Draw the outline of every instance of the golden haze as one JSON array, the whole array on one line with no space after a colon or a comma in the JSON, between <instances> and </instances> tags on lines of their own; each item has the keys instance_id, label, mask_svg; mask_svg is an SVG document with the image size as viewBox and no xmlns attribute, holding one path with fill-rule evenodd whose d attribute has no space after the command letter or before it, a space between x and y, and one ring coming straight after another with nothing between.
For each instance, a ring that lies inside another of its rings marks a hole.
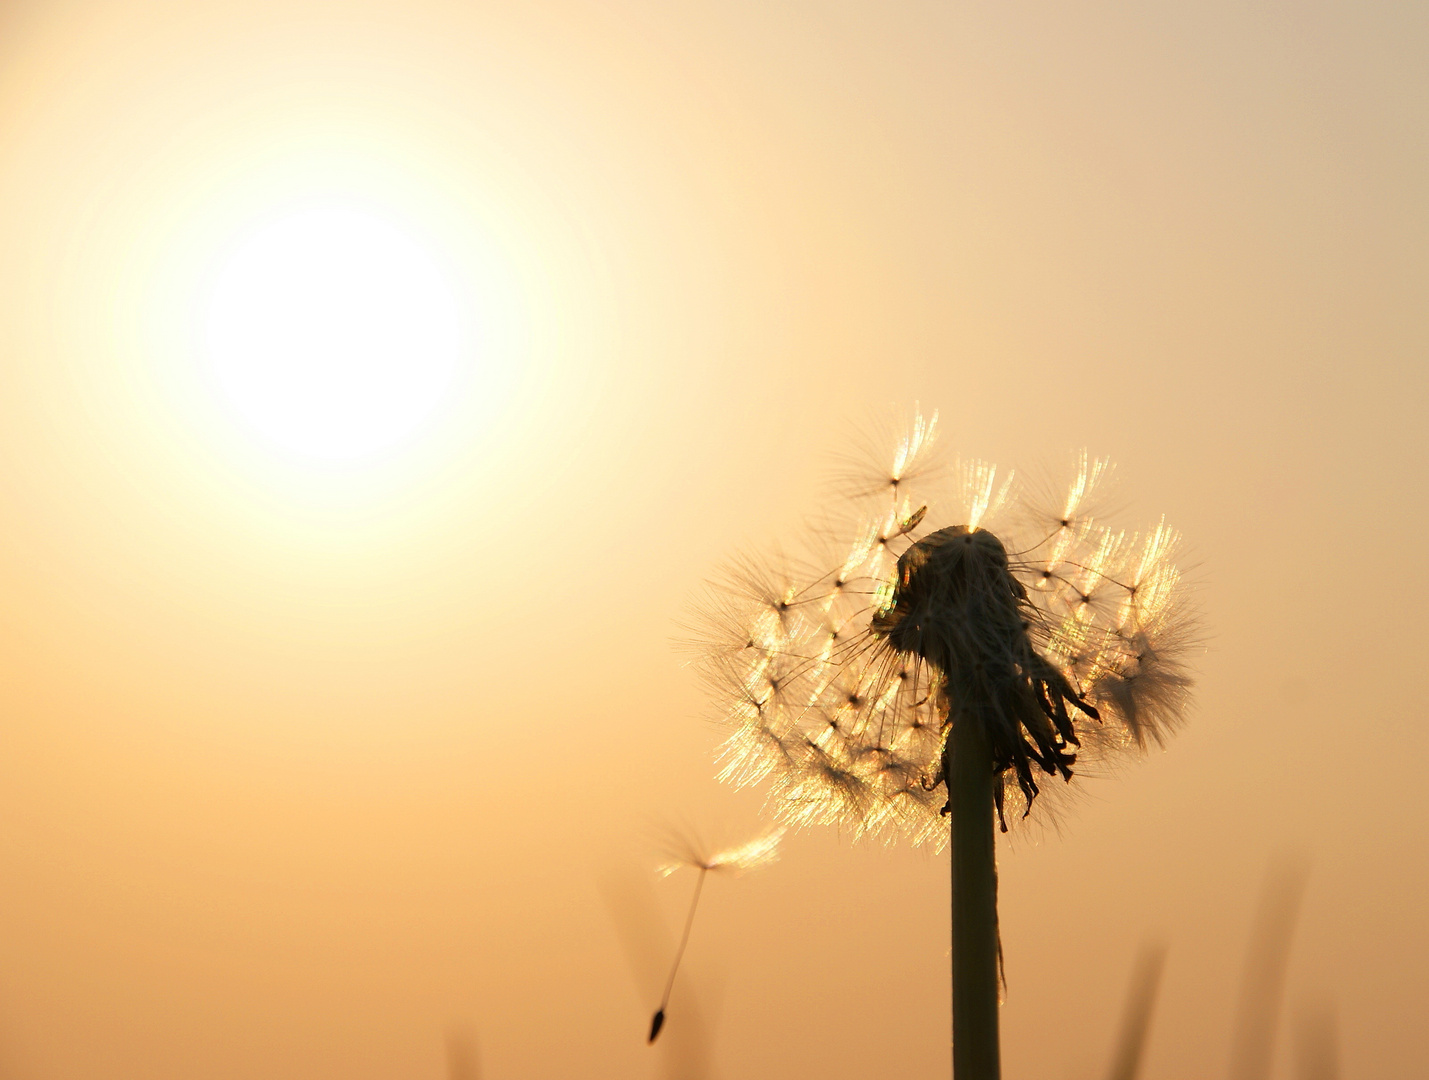
<instances>
[{"instance_id":1,"label":"golden haze","mask_svg":"<svg viewBox=\"0 0 1429 1080\"><path fill-rule=\"evenodd\" d=\"M764 548L817 511L828 460L857 425L918 402L941 409L948 444L994 461L1059 463L1082 445L1116 460L1131 517L1166 515L1187 535L1210 631L1192 722L1162 754L1095 784L1059 834L1021 840L1001 855L1006 1075L1039 1080L1101 1076L1143 943L1169 946L1145 1076L1223 1076L1260 879L1285 851L1312 867L1290 963L1276 1076L1288 1077L1294 1017L1333 1011L1346 1078L1417 1078L1429 1049L1419 1016L1429 995L1420 696L1425 523L1426 17L1422 6L915 4L275 2L13 0L0 11L0 997L0 1076L440 1077L450 1036L486 1077L678 1075L680 1067L739 1077L947 1075L947 873L932 854L845 844L818 830L786 837L777 867L708 885L660 1047L644 1045L653 991L625 954L610 881L662 914L671 940L692 883L678 874L644 888L664 823L685 820L735 842L758 831L759 796L715 784L705 695L672 646L685 605L729 550ZM477 367L420 439L362 464L313 465L252 440L209 391L194 344L195 305L221 246L256 216L329 196L381 207L434 241L484 329Z\"/></svg>"}]
</instances>

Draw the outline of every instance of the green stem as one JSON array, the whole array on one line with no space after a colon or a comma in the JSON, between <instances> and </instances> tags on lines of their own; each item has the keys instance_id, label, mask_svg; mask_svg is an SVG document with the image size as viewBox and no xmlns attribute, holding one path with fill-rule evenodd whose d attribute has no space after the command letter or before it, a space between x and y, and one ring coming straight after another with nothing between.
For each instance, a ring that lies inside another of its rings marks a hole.
<instances>
[{"instance_id":1,"label":"green stem","mask_svg":"<svg viewBox=\"0 0 1429 1080\"><path fill-rule=\"evenodd\" d=\"M1000 1080L998 974L999 941L996 902L997 887L994 822L994 785L1001 780L993 771L990 746L983 725L973 717L956 718L949 739L945 766L952 823L952 986L954 1080Z\"/></svg>"}]
</instances>

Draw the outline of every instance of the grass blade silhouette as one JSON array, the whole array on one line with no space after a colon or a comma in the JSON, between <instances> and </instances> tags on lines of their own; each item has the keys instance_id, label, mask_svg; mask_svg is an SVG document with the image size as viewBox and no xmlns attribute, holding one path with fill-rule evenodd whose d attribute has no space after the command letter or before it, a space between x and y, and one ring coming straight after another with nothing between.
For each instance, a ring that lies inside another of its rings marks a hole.
<instances>
[{"instance_id":1,"label":"grass blade silhouette","mask_svg":"<svg viewBox=\"0 0 1429 1080\"><path fill-rule=\"evenodd\" d=\"M1308 876L1308 866L1299 861L1285 863L1271 870L1265 883L1250 939L1233 1037L1229 1075L1231 1080L1269 1080L1276 1030L1293 935Z\"/></svg>"},{"instance_id":2,"label":"grass blade silhouette","mask_svg":"<svg viewBox=\"0 0 1429 1080\"><path fill-rule=\"evenodd\" d=\"M448 1080L480 1080L481 1074L477 1044L474 1036L467 1032L454 1032L448 1034L446 1045L447 1071Z\"/></svg>"},{"instance_id":3,"label":"grass blade silhouette","mask_svg":"<svg viewBox=\"0 0 1429 1080\"><path fill-rule=\"evenodd\" d=\"M1135 1080L1139 1074L1166 955L1166 948L1162 943L1143 947L1134 972L1113 1060L1108 1076L1109 1080Z\"/></svg>"},{"instance_id":4,"label":"grass blade silhouette","mask_svg":"<svg viewBox=\"0 0 1429 1080\"><path fill-rule=\"evenodd\" d=\"M1334 1010L1328 1003L1300 1009L1296 1021L1294 1050L1295 1080L1339 1080L1339 1060L1338 1039Z\"/></svg>"}]
</instances>

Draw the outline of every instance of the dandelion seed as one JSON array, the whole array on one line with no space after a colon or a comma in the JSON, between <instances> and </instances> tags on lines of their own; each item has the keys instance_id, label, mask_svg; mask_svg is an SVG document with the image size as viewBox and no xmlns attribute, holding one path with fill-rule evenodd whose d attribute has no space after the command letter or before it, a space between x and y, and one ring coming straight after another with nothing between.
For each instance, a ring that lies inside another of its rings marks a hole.
<instances>
[{"instance_id":1,"label":"dandelion seed","mask_svg":"<svg viewBox=\"0 0 1429 1080\"><path fill-rule=\"evenodd\" d=\"M943 470L933 453L938 427L938 414L925 417L916 411L911 423L892 429L881 426L855 435L852 452L840 456L839 487L858 496L907 497L912 488L937 478ZM885 453L890 445L893 453Z\"/></svg>"},{"instance_id":2,"label":"dandelion seed","mask_svg":"<svg viewBox=\"0 0 1429 1080\"><path fill-rule=\"evenodd\" d=\"M997 956L993 815L1004 833L1010 819L1027 818L1052 787L1113 753L1161 742L1182 722L1190 686L1186 660L1196 634L1175 558L1181 538L1163 522L1141 535L1110 527L1093 514L1111 465L1084 452L1065 492L1030 501L1019 495L1013 474L981 461L962 462L940 500L929 483L940 474L931 451L937 418L915 414L909 434L895 443L889 465L857 468L848 474L849 523L836 555L803 575L742 561L716 586L704 617L704 672L734 730L721 749L721 777L740 784L770 780L769 799L777 818L791 825L833 823L858 836L902 837L954 848L954 967L977 975L953 979L956 1076L997 1076L996 1013Z\"/></svg>"},{"instance_id":3,"label":"dandelion seed","mask_svg":"<svg viewBox=\"0 0 1429 1080\"><path fill-rule=\"evenodd\" d=\"M781 828L762 835L742 845L707 855L697 843L684 836L676 837L670 859L659 868L659 873L667 876L685 866L698 870L694 892L660 1004L653 1016L647 1039L647 1043L654 1043L663 1028L675 978L692 930L693 923L707 873L724 872L736 875L771 863L777 859L779 843L786 831Z\"/></svg>"}]
</instances>

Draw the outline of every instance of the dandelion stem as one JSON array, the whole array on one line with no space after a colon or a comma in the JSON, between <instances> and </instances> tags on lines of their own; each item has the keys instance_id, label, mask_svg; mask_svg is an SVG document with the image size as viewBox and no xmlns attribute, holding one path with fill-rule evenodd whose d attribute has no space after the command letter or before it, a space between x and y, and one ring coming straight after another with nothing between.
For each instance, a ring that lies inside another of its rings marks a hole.
<instances>
[{"instance_id":1,"label":"dandelion stem","mask_svg":"<svg viewBox=\"0 0 1429 1080\"><path fill-rule=\"evenodd\" d=\"M702 864L699 869L696 885L681 937L664 990L660 1004L653 1021L648 1041L653 1043L663 1025L665 1012L668 1005L677 971L689 939L704 880L710 867Z\"/></svg>"},{"instance_id":2,"label":"dandelion stem","mask_svg":"<svg viewBox=\"0 0 1429 1080\"><path fill-rule=\"evenodd\" d=\"M952 822L952 991L954 1080L1000 1080L999 1030L997 885L994 822L994 784L1001 781L993 766L991 748L984 726L975 715L956 717L949 738L945 768Z\"/></svg>"}]
</instances>

